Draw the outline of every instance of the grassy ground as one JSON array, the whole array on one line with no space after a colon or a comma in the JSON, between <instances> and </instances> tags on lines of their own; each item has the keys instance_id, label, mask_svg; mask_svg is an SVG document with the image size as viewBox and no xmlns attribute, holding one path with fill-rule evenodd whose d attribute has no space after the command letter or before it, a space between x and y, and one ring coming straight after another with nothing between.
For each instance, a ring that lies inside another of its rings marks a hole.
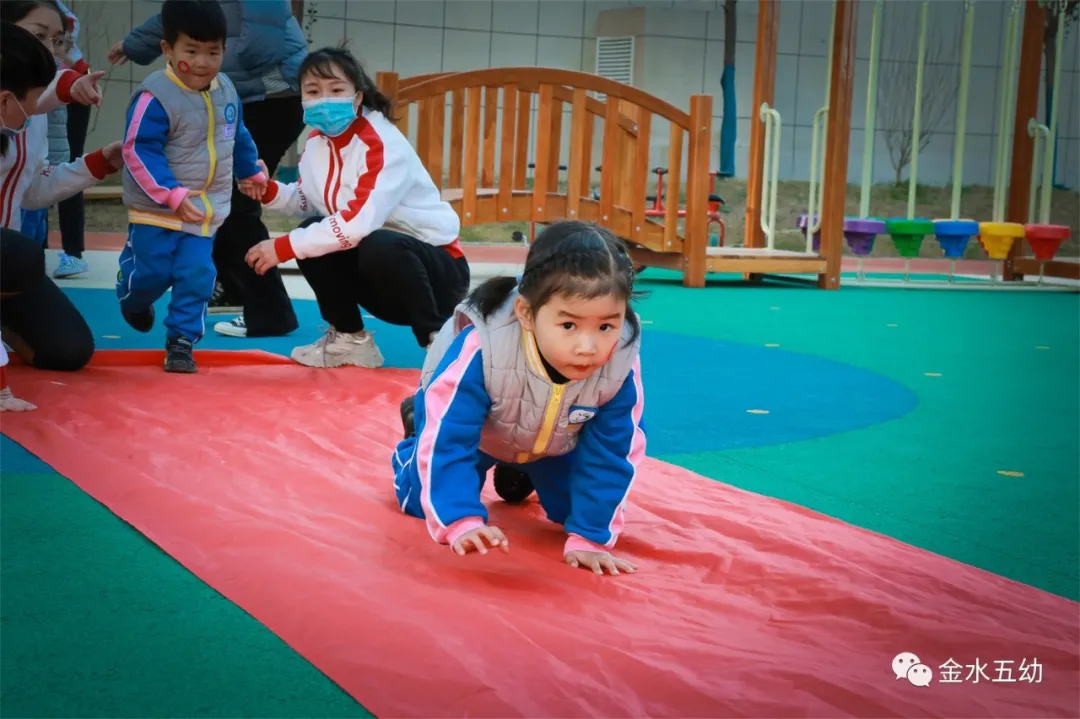
<instances>
[{"instance_id":1,"label":"grassy ground","mask_svg":"<svg viewBox=\"0 0 1080 719\"><path fill-rule=\"evenodd\" d=\"M809 185L804 182L780 182L777 192L777 246L782 249L798 250L805 247L805 241L796 227L798 216L806 212ZM1071 227L1073 238L1058 251L1060 257L1080 257L1080 192L1055 189L1051 203L1051 222ZM728 245L741 246L745 227L746 183L740 180L726 180L717 184L717 191L725 198L729 211L724 216ZM126 216L120 201L103 201L87 202L87 230L94 232L121 232L126 230ZM870 215L885 218L907 216L908 186L878 185L871 190ZM916 196L916 216L932 219L950 217L951 192L949 188L918 186ZM963 217L986 221L992 218L993 189L982 185L964 188L961 200L961 213ZM473 242L509 242L514 231L528 232L528 223L518 222L464 227L461 240ZM296 220L274 213L266 213L266 222L270 232L285 232L295 227ZM848 215L857 215L859 210L859 187L852 185L848 187L845 210ZM897 256L893 243L875 242L874 256ZM967 254L970 259L985 257L977 243L970 243ZM930 242L923 249L924 256L936 256L936 243ZM51 226L56 228L56 220L52 217Z\"/></svg>"}]
</instances>

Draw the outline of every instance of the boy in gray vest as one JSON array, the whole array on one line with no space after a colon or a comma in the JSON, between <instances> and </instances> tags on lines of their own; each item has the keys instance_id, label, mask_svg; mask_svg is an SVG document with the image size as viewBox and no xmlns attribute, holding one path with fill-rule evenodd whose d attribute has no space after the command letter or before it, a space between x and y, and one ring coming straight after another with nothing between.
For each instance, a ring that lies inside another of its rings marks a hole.
<instances>
[{"instance_id":1,"label":"boy in gray vest","mask_svg":"<svg viewBox=\"0 0 1080 719\"><path fill-rule=\"evenodd\" d=\"M486 524L489 516L480 496L486 474L493 466L496 493L509 502L522 501L535 490L548 518L563 525L568 535L563 550L565 563L609 575L635 571L635 565L610 553L625 525L627 499L645 451L644 402L639 361L640 323L631 306L634 270L624 243L602 228L575 220L550 224L531 246L521 278L495 277L477 288L444 326L429 349L422 371L420 391L401 405L405 436L391 457L398 503L404 513L424 520L431 537L460 555L510 547L500 528Z\"/></svg>"},{"instance_id":2,"label":"boy in gray vest","mask_svg":"<svg viewBox=\"0 0 1080 719\"><path fill-rule=\"evenodd\" d=\"M236 90L225 74L220 76L227 22L217 0L165 0L161 12L164 35L162 49L169 62L166 69L150 74L134 92L127 115L124 149L123 200L129 211L129 238L120 257L117 291L124 319L137 331L150 332L155 319L153 304L172 287L167 318L165 372L196 373L192 347L204 336L206 308L214 289L216 274L212 256L214 234L230 212L233 177L260 185L267 181L255 146L244 124Z\"/></svg>"}]
</instances>

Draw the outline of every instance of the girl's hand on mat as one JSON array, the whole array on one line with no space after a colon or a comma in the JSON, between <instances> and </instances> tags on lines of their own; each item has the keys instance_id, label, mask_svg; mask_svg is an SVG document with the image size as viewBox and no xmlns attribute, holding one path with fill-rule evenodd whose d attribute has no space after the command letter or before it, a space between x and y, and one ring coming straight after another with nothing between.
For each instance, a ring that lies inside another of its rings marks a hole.
<instances>
[{"instance_id":1,"label":"girl's hand on mat","mask_svg":"<svg viewBox=\"0 0 1080 719\"><path fill-rule=\"evenodd\" d=\"M10 387L4 387L0 392L0 412L9 411L18 412L31 411L37 409L35 405L29 402L13 396Z\"/></svg>"},{"instance_id":2,"label":"girl's hand on mat","mask_svg":"<svg viewBox=\"0 0 1080 719\"><path fill-rule=\"evenodd\" d=\"M454 542L452 546L453 551L459 555L463 556L471 551L476 551L483 555L488 553L487 543L493 548L499 548L505 553L509 552L508 540L498 527L490 526L482 526L465 533Z\"/></svg>"},{"instance_id":3,"label":"girl's hand on mat","mask_svg":"<svg viewBox=\"0 0 1080 719\"><path fill-rule=\"evenodd\" d=\"M201 223L205 217L203 212L194 205L189 198L185 198L180 204L177 209L177 214L183 222L192 224Z\"/></svg>"},{"instance_id":4,"label":"girl's hand on mat","mask_svg":"<svg viewBox=\"0 0 1080 719\"><path fill-rule=\"evenodd\" d=\"M617 558L606 552L598 552L574 550L565 554L565 560L569 566L576 568L580 567L590 569L601 576L606 572L611 575L617 575L621 573L634 573L637 569L635 565L625 560Z\"/></svg>"},{"instance_id":5,"label":"girl's hand on mat","mask_svg":"<svg viewBox=\"0 0 1080 719\"><path fill-rule=\"evenodd\" d=\"M274 244L274 240L269 239L261 242L256 245L249 250L245 258L248 265L254 269L257 274L262 275L280 263Z\"/></svg>"}]
</instances>

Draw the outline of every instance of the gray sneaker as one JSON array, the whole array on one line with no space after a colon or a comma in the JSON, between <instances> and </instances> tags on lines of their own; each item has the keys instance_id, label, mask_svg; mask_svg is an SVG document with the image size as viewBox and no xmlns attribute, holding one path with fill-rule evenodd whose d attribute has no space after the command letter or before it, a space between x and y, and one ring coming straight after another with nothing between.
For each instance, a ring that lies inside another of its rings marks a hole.
<instances>
[{"instance_id":1,"label":"gray sneaker","mask_svg":"<svg viewBox=\"0 0 1080 719\"><path fill-rule=\"evenodd\" d=\"M383 357L370 332L342 333L331 327L322 338L311 344L294 348L290 357L295 361L308 367L329 368L351 365L372 369L381 367L384 361Z\"/></svg>"}]
</instances>

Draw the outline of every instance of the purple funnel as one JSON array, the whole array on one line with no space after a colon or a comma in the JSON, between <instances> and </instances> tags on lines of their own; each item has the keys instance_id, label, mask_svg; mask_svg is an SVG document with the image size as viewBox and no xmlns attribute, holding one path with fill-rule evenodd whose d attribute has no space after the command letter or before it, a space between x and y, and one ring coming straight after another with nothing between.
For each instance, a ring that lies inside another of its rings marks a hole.
<instances>
[{"instance_id":1,"label":"purple funnel","mask_svg":"<svg viewBox=\"0 0 1080 719\"><path fill-rule=\"evenodd\" d=\"M799 216L797 223L797 227L801 230L804 238L810 221L810 215L804 214ZM820 228L813 234L812 241L812 248L814 252L820 252L821 232ZM816 221L818 219L815 215L812 221Z\"/></svg>"},{"instance_id":2,"label":"purple funnel","mask_svg":"<svg viewBox=\"0 0 1080 719\"><path fill-rule=\"evenodd\" d=\"M856 256L868 256L872 252L876 236L883 233L887 227L884 221L872 218L855 218L847 217L844 222L844 235L850 249Z\"/></svg>"}]
</instances>

